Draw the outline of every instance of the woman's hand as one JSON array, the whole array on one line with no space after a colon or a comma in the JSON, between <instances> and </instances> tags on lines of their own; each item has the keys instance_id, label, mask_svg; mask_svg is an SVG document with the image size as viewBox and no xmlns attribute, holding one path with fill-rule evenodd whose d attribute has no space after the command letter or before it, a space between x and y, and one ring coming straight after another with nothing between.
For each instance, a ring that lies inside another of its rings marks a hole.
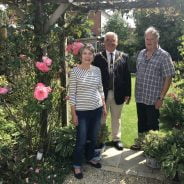
<instances>
[{"instance_id":1,"label":"woman's hand","mask_svg":"<svg viewBox=\"0 0 184 184\"><path fill-rule=\"evenodd\" d=\"M74 105L72 105L71 108L72 121L74 125L74 126L78 126L78 117L76 113L76 110Z\"/></svg>"},{"instance_id":2,"label":"woman's hand","mask_svg":"<svg viewBox=\"0 0 184 184\"><path fill-rule=\"evenodd\" d=\"M64 100L69 100L70 98L70 96L66 95L68 96L65 96Z\"/></svg>"},{"instance_id":3,"label":"woman's hand","mask_svg":"<svg viewBox=\"0 0 184 184\"><path fill-rule=\"evenodd\" d=\"M77 113L73 114L72 115L72 121L74 125L74 126L78 126L78 116L75 114Z\"/></svg>"}]
</instances>

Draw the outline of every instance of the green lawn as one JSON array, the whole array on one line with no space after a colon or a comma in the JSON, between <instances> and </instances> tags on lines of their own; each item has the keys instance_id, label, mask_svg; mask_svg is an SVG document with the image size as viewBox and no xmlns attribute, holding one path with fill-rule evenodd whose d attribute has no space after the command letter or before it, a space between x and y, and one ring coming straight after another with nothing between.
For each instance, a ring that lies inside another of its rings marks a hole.
<instances>
[{"instance_id":1,"label":"green lawn","mask_svg":"<svg viewBox=\"0 0 184 184\"><path fill-rule=\"evenodd\" d=\"M124 105L124 106L121 117L122 121L122 129L121 127L122 133L122 142L123 142L125 147L129 147L134 143L134 139L137 137L137 118L136 107L134 94L135 80L135 76L132 76L132 95L130 103L128 105Z\"/></svg>"},{"instance_id":2,"label":"green lawn","mask_svg":"<svg viewBox=\"0 0 184 184\"><path fill-rule=\"evenodd\" d=\"M121 126L122 125L121 129L122 133L122 141L125 147L130 147L134 142L134 140L137 136L137 122L136 107L134 95L135 77L136 76L132 76L132 96L131 101L128 105L124 104L121 117L122 122ZM108 118L108 123L109 129L110 131L110 115Z\"/></svg>"}]
</instances>

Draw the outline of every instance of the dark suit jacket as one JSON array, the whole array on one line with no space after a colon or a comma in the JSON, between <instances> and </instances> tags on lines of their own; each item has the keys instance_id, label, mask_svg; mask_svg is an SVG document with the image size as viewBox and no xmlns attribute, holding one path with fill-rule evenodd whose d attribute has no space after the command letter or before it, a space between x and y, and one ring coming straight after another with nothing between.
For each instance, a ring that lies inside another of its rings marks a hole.
<instances>
[{"instance_id":1,"label":"dark suit jacket","mask_svg":"<svg viewBox=\"0 0 184 184\"><path fill-rule=\"evenodd\" d=\"M114 71L113 69L114 75L114 96L116 104L120 105L121 104L125 101L125 96L131 96L131 76L128 67L127 61L128 57L126 54L116 50L115 56L114 67ZM97 54L94 59L93 64L94 65L100 68L102 76L102 80L105 97L105 99L107 99L109 84L109 78L108 63L107 58L106 51L104 51L102 52Z\"/></svg>"}]
</instances>

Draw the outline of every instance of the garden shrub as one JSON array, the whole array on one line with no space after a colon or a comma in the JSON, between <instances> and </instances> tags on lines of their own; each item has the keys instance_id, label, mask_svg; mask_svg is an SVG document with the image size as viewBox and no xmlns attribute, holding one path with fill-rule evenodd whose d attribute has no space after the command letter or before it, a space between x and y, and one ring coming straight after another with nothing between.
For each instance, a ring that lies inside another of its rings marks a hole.
<instances>
[{"instance_id":1,"label":"garden shrub","mask_svg":"<svg viewBox=\"0 0 184 184\"><path fill-rule=\"evenodd\" d=\"M145 137L143 141L143 145L142 145L144 153L146 154L144 155L157 159L155 160L159 160L160 156L162 155L163 151L164 148L162 144L164 139L166 135L166 133L160 131L156 131L150 130L145 136Z\"/></svg>"},{"instance_id":2,"label":"garden shrub","mask_svg":"<svg viewBox=\"0 0 184 184\"><path fill-rule=\"evenodd\" d=\"M161 110L161 119L162 119L164 124L168 127L174 128L172 127L179 128L184 128L184 103L183 99L180 98L182 97L178 97L175 93L169 93L165 99L164 102L163 108Z\"/></svg>"},{"instance_id":3,"label":"garden shrub","mask_svg":"<svg viewBox=\"0 0 184 184\"><path fill-rule=\"evenodd\" d=\"M184 130L172 129L172 131L166 133L159 131L149 131L145 137L143 147L144 152L146 156L153 158L155 158L157 162L161 165L161 169L169 179L174 179L177 174L182 175L184 174Z\"/></svg>"},{"instance_id":4,"label":"garden shrub","mask_svg":"<svg viewBox=\"0 0 184 184\"><path fill-rule=\"evenodd\" d=\"M170 135L166 136L163 142L163 148L164 146L163 152L160 158L161 164L161 169L163 170L167 177L171 178L172 180L176 175L177 173L182 174L180 173L184 174L184 135L184 131L182 130L180 130L174 129Z\"/></svg>"},{"instance_id":5,"label":"garden shrub","mask_svg":"<svg viewBox=\"0 0 184 184\"><path fill-rule=\"evenodd\" d=\"M64 127L55 131L54 135L55 139L55 142L54 140L56 147L55 146L55 151L60 157L64 158L68 158L71 157L75 146L76 138L76 128L70 125L71 126Z\"/></svg>"}]
</instances>

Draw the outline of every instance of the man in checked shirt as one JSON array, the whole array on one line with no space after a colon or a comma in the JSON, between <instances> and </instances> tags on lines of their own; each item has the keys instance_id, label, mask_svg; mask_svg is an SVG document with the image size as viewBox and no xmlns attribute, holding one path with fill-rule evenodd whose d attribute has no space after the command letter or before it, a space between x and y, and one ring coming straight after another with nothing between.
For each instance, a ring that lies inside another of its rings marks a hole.
<instances>
[{"instance_id":1,"label":"man in checked shirt","mask_svg":"<svg viewBox=\"0 0 184 184\"><path fill-rule=\"evenodd\" d=\"M145 43L146 49L143 49L139 54L137 59L136 66L137 71L136 73L135 96L137 109L138 125L138 139L139 141L135 141L135 145L131 145L131 149L136 150L140 150L141 148L140 140L143 135L150 130L159 130L159 110L163 103L164 98L171 84L172 78L175 74L174 68L170 54L164 50L159 46L159 32L153 27L149 27L145 32Z\"/></svg>"}]
</instances>

